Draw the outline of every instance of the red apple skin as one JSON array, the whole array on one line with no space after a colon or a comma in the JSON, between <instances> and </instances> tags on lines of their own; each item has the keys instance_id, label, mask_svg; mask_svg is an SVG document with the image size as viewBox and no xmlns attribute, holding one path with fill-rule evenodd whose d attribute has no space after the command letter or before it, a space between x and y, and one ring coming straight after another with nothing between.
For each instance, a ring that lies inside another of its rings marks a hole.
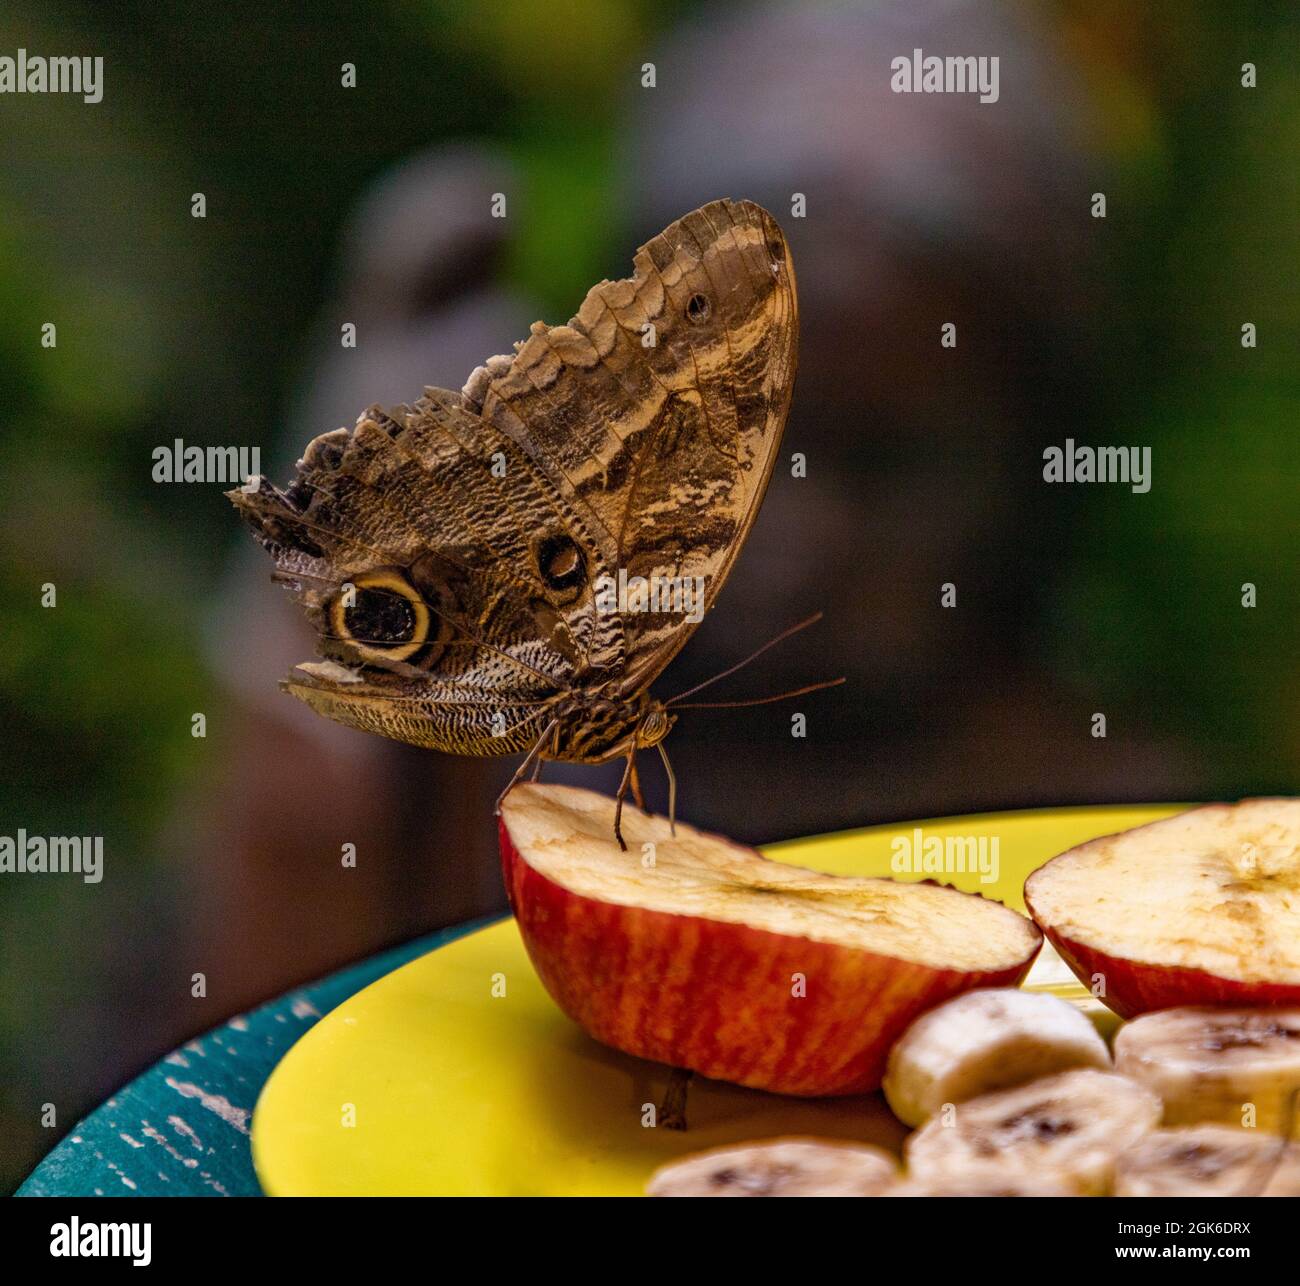
<instances>
[{"instance_id":1,"label":"red apple skin","mask_svg":"<svg viewBox=\"0 0 1300 1286\"><path fill-rule=\"evenodd\" d=\"M1149 1012L1184 1006L1201 1006L1238 1008L1300 1006L1300 986L1228 979L1202 970L1161 965L1115 957L1063 936L1034 915L1036 923L1083 985L1091 991L1095 975L1104 977L1105 994L1096 997L1122 1018L1130 1019Z\"/></svg>"},{"instance_id":2,"label":"red apple skin","mask_svg":"<svg viewBox=\"0 0 1300 1286\"><path fill-rule=\"evenodd\" d=\"M564 1013L595 1039L624 1052L732 1083L794 1096L840 1096L879 1089L889 1048L915 1017L953 996L977 988L1017 985L1029 970L1038 946L1023 963L997 972L959 972L721 921L611 904L573 893L533 869L515 848L503 821L499 828L505 882L526 949L546 989ZM806 996L793 997L794 977L806 977Z\"/></svg>"}]
</instances>

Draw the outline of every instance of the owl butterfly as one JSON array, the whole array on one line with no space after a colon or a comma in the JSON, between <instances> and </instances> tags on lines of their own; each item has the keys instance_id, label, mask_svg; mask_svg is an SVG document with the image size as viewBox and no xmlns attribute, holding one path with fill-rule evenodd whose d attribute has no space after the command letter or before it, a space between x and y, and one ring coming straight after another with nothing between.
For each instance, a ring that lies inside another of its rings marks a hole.
<instances>
[{"instance_id":1,"label":"owl butterfly","mask_svg":"<svg viewBox=\"0 0 1300 1286\"><path fill-rule=\"evenodd\" d=\"M335 721L413 744L471 756L529 752L514 780L544 759L591 763L626 758L618 809L630 785L639 801L635 753L656 746L673 781L662 743L677 715L647 692L720 591L762 502L786 418L795 374L798 329L795 278L786 242L773 216L751 202L719 200L682 217L636 252L632 278L596 285L567 325L533 324L529 338L474 371L460 393L431 388L411 407L366 410L354 425L311 441L287 490L257 478L228 495L277 564L276 578L291 586L319 632L321 661L298 665L282 685Z\"/></svg>"}]
</instances>

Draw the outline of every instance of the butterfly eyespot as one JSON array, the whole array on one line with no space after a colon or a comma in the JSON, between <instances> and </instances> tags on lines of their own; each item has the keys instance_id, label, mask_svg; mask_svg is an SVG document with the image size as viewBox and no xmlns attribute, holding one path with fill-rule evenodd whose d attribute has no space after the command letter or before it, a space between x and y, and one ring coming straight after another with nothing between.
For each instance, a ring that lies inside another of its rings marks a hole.
<instances>
[{"instance_id":1,"label":"butterfly eyespot","mask_svg":"<svg viewBox=\"0 0 1300 1286\"><path fill-rule=\"evenodd\" d=\"M705 295L697 293L690 297L686 306L686 317L692 323L698 325L707 321L711 313L711 303Z\"/></svg>"},{"instance_id":2,"label":"butterfly eyespot","mask_svg":"<svg viewBox=\"0 0 1300 1286\"><path fill-rule=\"evenodd\" d=\"M402 596L374 589L359 590L353 606L344 608L344 619L346 628L352 637L371 646L391 647L409 643L415 637L416 623L414 605Z\"/></svg>"},{"instance_id":3,"label":"butterfly eyespot","mask_svg":"<svg viewBox=\"0 0 1300 1286\"><path fill-rule=\"evenodd\" d=\"M430 612L423 598L404 578L394 572L377 572L357 577L332 600L329 610L331 632L335 638L350 644L364 657L383 660L405 660L419 650L429 637Z\"/></svg>"},{"instance_id":4,"label":"butterfly eyespot","mask_svg":"<svg viewBox=\"0 0 1300 1286\"><path fill-rule=\"evenodd\" d=\"M536 547L537 566L543 581L553 591L561 592L578 588L585 583L586 571L584 554L571 537L563 534L546 537Z\"/></svg>"}]
</instances>

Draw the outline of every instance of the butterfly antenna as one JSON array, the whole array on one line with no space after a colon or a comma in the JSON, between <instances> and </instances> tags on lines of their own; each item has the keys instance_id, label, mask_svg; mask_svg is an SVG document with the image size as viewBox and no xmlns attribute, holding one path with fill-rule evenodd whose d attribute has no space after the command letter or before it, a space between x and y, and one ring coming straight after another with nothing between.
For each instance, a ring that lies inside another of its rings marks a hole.
<instances>
[{"instance_id":1,"label":"butterfly antenna","mask_svg":"<svg viewBox=\"0 0 1300 1286\"><path fill-rule=\"evenodd\" d=\"M767 642L742 660L723 671L685 691L678 694L665 702L665 706L670 706L687 697L691 696L742 669L770 649L788 638L821 620L824 614L819 611L807 618L791 626Z\"/></svg>"},{"instance_id":2,"label":"butterfly antenna","mask_svg":"<svg viewBox=\"0 0 1300 1286\"><path fill-rule=\"evenodd\" d=\"M700 703L690 703L676 707L680 709L709 709L742 708L763 705L797 697L809 693L842 685L847 681L843 676L835 679L818 682L782 693L766 697L735 701Z\"/></svg>"}]
</instances>

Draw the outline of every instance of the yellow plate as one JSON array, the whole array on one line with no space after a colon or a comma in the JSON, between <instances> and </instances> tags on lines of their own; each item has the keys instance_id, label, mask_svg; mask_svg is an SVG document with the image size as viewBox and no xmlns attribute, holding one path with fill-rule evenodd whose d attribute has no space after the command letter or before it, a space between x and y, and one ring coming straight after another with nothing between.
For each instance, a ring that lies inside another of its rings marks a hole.
<instances>
[{"instance_id":1,"label":"yellow plate","mask_svg":"<svg viewBox=\"0 0 1300 1286\"><path fill-rule=\"evenodd\" d=\"M406 965L353 996L311 1029L276 1067L256 1106L252 1134L254 1161L262 1186L271 1195L504 1194L597 1195L638 1194L654 1167L683 1152L779 1134L800 1133L859 1139L897 1149L905 1132L877 1096L801 1101L698 1079L691 1085L686 1133L644 1127L645 1107L661 1101L666 1069L595 1044L561 1014L536 978L512 920L471 934ZM1021 888L1028 873L1056 854L1080 842L1170 815L1185 805L1088 808L993 814L885 826L791 842L767 850L780 860L839 874L925 879L925 871L891 872L895 838L922 828L922 839L972 835L998 841L999 878L983 884L978 873L940 875L946 882L993 897L1023 911ZM1056 992L1097 1010L1054 953L1046 949L1025 985Z\"/></svg>"}]
</instances>

